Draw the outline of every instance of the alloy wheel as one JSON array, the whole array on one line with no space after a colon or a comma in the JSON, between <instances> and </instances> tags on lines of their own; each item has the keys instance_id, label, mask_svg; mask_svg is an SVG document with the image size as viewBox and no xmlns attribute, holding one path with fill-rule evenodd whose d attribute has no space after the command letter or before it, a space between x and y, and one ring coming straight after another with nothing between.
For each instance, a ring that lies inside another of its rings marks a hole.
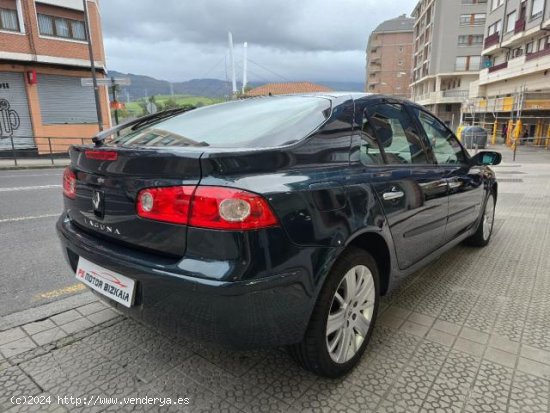
<instances>
[{"instance_id":1,"label":"alloy wheel","mask_svg":"<svg viewBox=\"0 0 550 413\"><path fill-rule=\"evenodd\" d=\"M344 363L350 360L360 349L368 333L373 317L376 296L374 279L369 268L363 265L357 265L350 269L342 279L333 297L326 324L326 344L330 357L337 363Z\"/></svg>"}]
</instances>

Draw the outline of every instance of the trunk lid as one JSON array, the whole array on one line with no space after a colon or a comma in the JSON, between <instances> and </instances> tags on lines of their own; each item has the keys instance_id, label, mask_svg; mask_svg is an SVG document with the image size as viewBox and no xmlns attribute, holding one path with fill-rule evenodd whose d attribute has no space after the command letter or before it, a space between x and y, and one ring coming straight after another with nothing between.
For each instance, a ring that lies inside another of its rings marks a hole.
<instances>
[{"instance_id":1,"label":"trunk lid","mask_svg":"<svg viewBox=\"0 0 550 413\"><path fill-rule=\"evenodd\" d=\"M154 221L138 217L136 210L136 198L140 190L150 187L188 185L197 185L201 179L200 158L202 151L195 149L123 148L108 146L97 148L86 146L75 146L70 151L71 165L76 175L76 199L64 198L67 212L73 223L83 230L100 238L132 247L170 256L181 257L185 254L187 230L187 226ZM100 155L104 152L117 153L108 157L112 160L90 159L85 155L87 150Z\"/></svg>"}]
</instances>

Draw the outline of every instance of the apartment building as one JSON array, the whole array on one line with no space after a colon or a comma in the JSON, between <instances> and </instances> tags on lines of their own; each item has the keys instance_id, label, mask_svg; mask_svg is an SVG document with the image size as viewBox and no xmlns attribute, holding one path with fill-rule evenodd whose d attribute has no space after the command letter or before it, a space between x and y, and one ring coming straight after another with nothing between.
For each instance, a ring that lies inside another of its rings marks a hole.
<instances>
[{"instance_id":1,"label":"apartment building","mask_svg":"<svg viewBox=\"0 0 550 413\"><path fill-rule=\"evenodd\" d=\"M470 110L476 113L486 115L487 120L496 119L505 124L507 118L521 115L524 124L528 128L530 136L546 135L546 130L550 135L550 0L489 0L484 45L482 53L485 67L480 71L479 81L474 83L470 95L472 99Z\"/></svg>"},{"instance_id":2,"label":"apartment building","mask_svg":"<svg viewBox=\"0 0 550 413\"><path fill-rule=\"evenodd\" d=\"M14 145L17 150L42 151L49 150L46 138L89 138L98 131L97 116L93 87L82 87L81 78L91 78L88 42L92 43L94 50L94 61L101 78L105 72L105 58L98 0L87 0L88 16L91 39L88 39L85 21L83 0L0 0L0 155ZM100 90L101 106L105 127L110 125L108 98L105 90ZM58 141L53 143L53 150L63 150L71 141Z\"/></svg>"},{"instance_id":3,"label":"apartment building","mask_svg":"<svg viewBox=\"0 0 550 413\"><path fill-rule=\"evenodd\" d=\"M366 92L393 95L409 98L410 94L409 86L412 67L412 48L414 19L402 15L396 18L385 21L374 30L369 37L366 53Z\"/></svg>"},{"instance_id":4,"label":"apartment building","mask_svg":"<svg viewBox=\"0 0 550 413\"><path fill-rule=\"evenodd\" d=\"M414 20L413 67L412 92L413 100L425 106L454 129L460 124L462 104L469 94L470 83L478 79L480 69L487 10L487 0L419 0L412 14Z\"/></svg>"}]
</instances>

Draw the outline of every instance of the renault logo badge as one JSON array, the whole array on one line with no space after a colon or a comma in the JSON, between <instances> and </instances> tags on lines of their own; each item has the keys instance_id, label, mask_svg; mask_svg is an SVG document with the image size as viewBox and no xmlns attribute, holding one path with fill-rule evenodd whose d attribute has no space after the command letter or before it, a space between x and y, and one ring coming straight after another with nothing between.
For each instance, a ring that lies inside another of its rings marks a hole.
<instances>
[{"instance_id":1,"label":"renault logo badge","mask_svg":"<svg viewBox=\"0 0 550 413\"><path fill-rule=\"evenodd\" d=\"M102 191L94 190L92 194L92 202L94 213L97 217L103 218L104 214L104 195Z\"/></svg>"}]
</instances>

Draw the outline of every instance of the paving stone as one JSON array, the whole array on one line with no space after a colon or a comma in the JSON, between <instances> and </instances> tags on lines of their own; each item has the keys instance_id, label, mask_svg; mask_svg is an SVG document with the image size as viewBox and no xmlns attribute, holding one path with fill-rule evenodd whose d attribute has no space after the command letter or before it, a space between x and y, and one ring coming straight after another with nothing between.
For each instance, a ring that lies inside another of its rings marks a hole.
<instances>
[{"instance_id":1,"label":"paving stone","mask_svg":"<svg viewBox=\"0 0 550 413\"><path fill-rule=\"evenodd\" d=\"M54 327L54 328L35 334L31 337L39 346L52 343L63 338L68 334L59 327Z\"/></svg>"},{"instance_id":2,"label":"paving stone","mask_svg":"<svg viewBox=\"0 0 550 413\"><path fill-rule=\"evenodd\" d=\"M457 335L460 330L461 326L454 324L444 320L436 320L433 326L433 328L447 333L453 335Z\"/></svg>"},{"instance_id":3,"label":"paving stone","mask_svg":"<svg viewBox=\"0 0 550 413\"><path fill-rule=\"evenodd\" d=\"M44 320L23 325L22 328L31 336L35 334L55 327L55 324L49 319Z\"/></svg>"},{"instance_id":4,"label":"paving stone","mask_svg":"<svg viewBox=\"0 0 550 413\"><path fill-rule=\"evenodd\" d=\"M484 350L484 346L482 344L472 341L458 337L454 345L454 348L461 351L477 356L481 356Z\"/></svg>"},{"instance_id":5,"label":"paving stone","mask_svg":"<svg viewBox=\"0 0 550 413\"><path fill-rule=\"evenodd\" d=\"M6 358L10 358L34 349L36 345L30 338L25 336L25 337L19 339L14 341L9 342L0 346L0 353Z\"/></svg>"},{"instance_id":6,"label":"paving stone","mask_svg":"<svg viewBox=\"0 0 550 413\"><path fill-rule=\"evenodd\" d=\"M489 338L489 334L479 331L466 327L464 327L460 333L460 337L479 343L483 344L487 343Z\"/></svg>"},{"instance_id":7,"label":"paving stone","mask_svg":"<svg viewBox=\"0 0 550 413\"><path fill-rule=\"evenodd\" d=\"M497 334L491 334L489 341L489 346L505 351L509 353L517 354L519 352L520 344L521 343L512 341L505 337Z\"/></svg>"},{"instance_id":8,"label":"paving stone","mask_svg":"<svg viewBox=\"0 0 550 413\"><path fill-rule=\"evenodd\" d=\"M380 324L394 329L398 329L405 321L403 318L397 317L389 313L385 312L381 316L379 320L377 320L377 324Z\"/></svg>"},{"instance_id":9,"label":"paving stone","mask_svg":"<svg viewBox=\"0 0 550 413\"><path fill-rule=\"evenodd\" d=\"M84 330L93 326L92 322L85 318L79 318L75 320L62 325L61 327L67 334L71 334L79 332Z\"/></svg>"},{"instance_id":10,"label":"paving stone","mask_svg":"<svg viewBox=\"0 0 550 413\"><path fill-rule=\"evenodd\" d=\"M410 315L411 311L407 309L399 307L394 305L395 306L390 306L384 313L398 318L405 319Z\"/></svg>"},{"instance_id":11,"label":"paving stone","mask_svg":"<svg viewBox=\"0 0 550 413\"><path fill-rule=\"evenodd\" d=\"M550 351L547 351L526 345L521 345L520 356L537 361L543 363L550 365Z\"/></svg>"},{"instance_id":12,"label":"paving stone","mask_svg":"<svg viewBox=\"0 0 550 413\"><path fill-rule=\"evenodd\" d=\"M106 305L104 304L100 301L96 301L80 307L75 308L81 315L86 316L100 311L106 309Z\"/></svg>"},{"instance_id":13,"label":"paving stone","mask_svg":"<svg viewBox=\"0 0 550 413\"><path fill-rule=\"evenodd\" d=\"M59 326L61 326L68 323L83 317L82 316L82 315L75 310L71 310L64 312L51 317L51 321L52 321Z\"/></svg>"},{"instance_id":14,"label":"paving stone","mask_svg":"<svg viewBox=\"0 0 550 413\"><path fill-rule=\"evenodd\" d=\"M94 324L100 324L113 319L120 316L117 312L113 310L108 308L105 308L97 312L87 315L87 319L91 321Z\"/></svg>"},{"instance_id":15,"label":"paving stone","mask_svg":"<svg viewBox=\"0 0 550 413\"><path fill-rule=\"evenodd\" d=\"M413 322L419 324L429 327L430 327L434 324L435 318L427 315L415 312L413 312L409 315L408 320Z\"/></svg>"},{"instance_id":16,"label":"paving stone","mask_svg":"<svg viewBox=\"0 0 550 413\"><path fill-rule=\"evenodd\" d=\"M545 379L550 380L550 365L544 363L540 363L520 356L517 368L522 371L528 373L541 377Z\"/></svg>"},{"instance_id":17,"label":"paving stone","mask_svg":"<svg viewBox=\"0 0 550 413\"><path fill-rule=\"evenodd\" d=\"M419 337L424 337L428 331L429 327L419 324L407 320L401 325L400 330L410 334L412 334Z\"/></svg>"},{"instance_id":18,"label":"paving stone","mask_svg":"<svg viewBox=\"0 0 550 413\"><path fill-rule=\"evenodd\" d=\"M439 330L432 329L428 333L426 337L428 339L436 342L443 345L451 347L453 345L454 341L456 338L456 336L449 334Z\"/></svg>"},{"instance_id":19,"label":"paving stone","mask_svg":"<svg viewBox=\"0 0 550 413\"><path fill-rule=\"evenodd\" d=\"M26 336L24 332L21 328L17 327L19 328L15 328L0 332L0 345L2 345L22 338Z\"/></svg>"},{"instance_id":20,"label":"paving stone","mask_svg":"<svg viewBox=\"0 0 550 413\"><path fill-rule=\"evenodd\" d=\"M42 392L19 367L13 366L2 371L0 375L0 411L5 411L14 406L10 400L12 397L29 396L34 396L39 394Z\"/></svg>"},{"instance_id":21,"label":"paving stone","mask_svg":"<svg viewBox=\"0 0 550 413\"><path fill-rule=\"evenodd\" d=\"M517 356L511 353L506 352L492 347L488 347L484 355L485 359L498 363L510 368L514 368L517 360Z\"/></svg>"}]
</instances>

